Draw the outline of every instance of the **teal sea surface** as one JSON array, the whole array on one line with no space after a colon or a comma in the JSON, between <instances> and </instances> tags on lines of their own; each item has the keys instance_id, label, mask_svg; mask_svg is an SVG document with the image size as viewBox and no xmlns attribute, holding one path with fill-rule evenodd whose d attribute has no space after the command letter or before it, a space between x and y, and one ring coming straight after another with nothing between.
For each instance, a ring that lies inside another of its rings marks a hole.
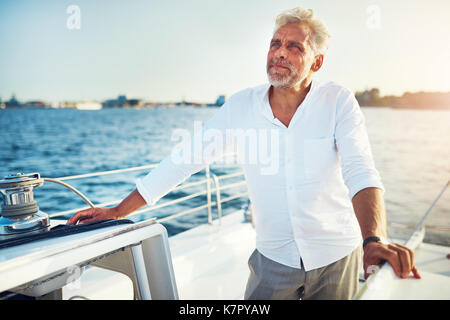
<instances>
[{"instance_id":1,"label":"teal sea surface","mask_svg":"<svg viewBox=\"0 0 450 320\"><path fill-rule=\"evenodd\" d=\"M10 109L0 110L0 178L16 172L38 172L44 177L60 177L139 166L157 163L169 155L172 149L179 141L173 138L174 129L181 128L194 132L194 121L206 121L216 112L218 108L182 107L156 107L140 109L106 109L91 111L68 109L32 109L26 110ZM362 107L375 161L386 189L385 196L389 224L388 229L390 237L405 237L413 230L395 227L399 224L414 226L421 218L450 177L450 110L417 110ZM102 203L125 198L135 187L135 179L149 173L145 170L91 178L67 181L86 195L93 203ZM40 209L48 214L84 207L85 203L70 191L58 185L45 183L34 191ZM450 245L450 190L447 190L433 209L424 224L428 226L425 241ZM207 209L165 223L169 236L207 222ZM132 219L141 220L153 216L162 217L206 203L206 196L200 196L189 201L136 216ZM223 204L224 215L247 206L247 199L236 199ZM212 165L211 170L217 175L235 172L241 170L237 165ZM168 193L161 202L187 195L200 189L191 189ZM232 190L223 190L222 198L245 191L245 187ZM193 181L205 178L205 172L201 171L187 180ZM214 207L213 214L218 212Z\"/></svg>"}]
</instances>

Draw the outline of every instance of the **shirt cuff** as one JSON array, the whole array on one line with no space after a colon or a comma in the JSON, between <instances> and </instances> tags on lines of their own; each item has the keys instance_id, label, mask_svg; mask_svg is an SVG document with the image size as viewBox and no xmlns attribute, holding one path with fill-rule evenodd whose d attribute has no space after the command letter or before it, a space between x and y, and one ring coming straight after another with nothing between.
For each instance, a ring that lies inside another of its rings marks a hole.
<instances>
[{"instance_id":1,"label":"shirt cuff","mask_svg":"<svg viewBox=\"0 0 450 320\"><path fill-rule=\"evenodd\" d=\"M142 181L142 178L138 178L135 183L136 183L136 187L141 196L143 197L146 202L149 206L153 204L153 200L146 189Z\"/></svg>"},{"instance_id":2,"label":"shirt cuff","mask_svg":"<svg viewBox=\"0 0 450 320\"><path fill-rule=\"evenodd\" d=\"M385 191L384 185L377 179L365 179L353 185L349 188L349 196L351 201L355 195L360 191L366 188L373 187L382 190L382 194L384 195Z\"/></svg>"}]
</instances>

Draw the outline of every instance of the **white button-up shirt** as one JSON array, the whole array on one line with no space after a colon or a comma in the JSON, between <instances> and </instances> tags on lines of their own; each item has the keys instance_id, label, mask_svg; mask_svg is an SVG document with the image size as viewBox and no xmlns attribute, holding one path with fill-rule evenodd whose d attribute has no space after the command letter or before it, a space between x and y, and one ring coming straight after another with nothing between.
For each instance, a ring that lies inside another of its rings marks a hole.
<instances>
[{"instance_id":1,"label":"white button-up shirt","mask_svg":"<svg viewBox=\"0 0 450 320\"><path fill-rule=\"evenodd\" d=\"M332 82L321 82L313 80L310 90L296 111L287 127L274 117L268 98L269 84L243 90L233 95L192 139L175 150L144 178L136 181L137 189L149 205L153 204L177 185L213 161L218 159L228 152L237 152L245 173L249 195L255 219L256 247L261 254L279 263L300 269L302 260L306 271L326 266L350 254L361 242L361 231L352 206L351 200L358 191L368 187L384 188L374 164L363 116L357 101L351 91Z\"/></svg>"}]
</instances>

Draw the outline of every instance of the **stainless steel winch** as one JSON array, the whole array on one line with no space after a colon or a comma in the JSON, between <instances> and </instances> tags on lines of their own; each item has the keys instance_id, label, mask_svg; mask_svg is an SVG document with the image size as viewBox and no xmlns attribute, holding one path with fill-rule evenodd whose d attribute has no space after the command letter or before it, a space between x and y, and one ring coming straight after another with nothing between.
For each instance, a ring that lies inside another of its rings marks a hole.
<instances>
[{"instance_id":1,"label":"stainless steel winch","mask_svg":"<svg viewBox=\"0 0 450 320\"><path fill-rule=\"evenodd\" d=\"M0 214L0 240L10 239L23 236L23 235L48 231L50 226L49 216L45 213L39 210L37 203L34 199L33 189L40 186L44 183L44 179L41 178L39 173L24 174L22 173L17 173L6 177L0 181L0 191L3 196L3 203Z\"/></svg>"},{"instance_id":2,"label":"stainless steel winch","mask_svg":"<svg viewBox=\"0 0 450 320\"><path fill-rule=\"evenodd\" d=\"M59 179L41 177L39 173L23 174L25 173L17 173L9 176L0 181L0 191L3 197L3 203L0 214L0 243L18 245L25 236L26 240L33 241L37 234L41 239L41 235L47 236L51 234L50 220L49 215L39 210L38 204L34 198L33 189L43 185L44 181L59 184L73 191L83 199L89 206L94 207L92 203L88 198L75 188L64 182ZM66 270L59 270L53 273L39 278L15 288L9 290L14 294L22 294L28 296L39 297L53 293L60 292L58 290L69 282L69 279L76 280L83 271L82 267L77 275L73 275Z\"/></svg>"}]
</instances>

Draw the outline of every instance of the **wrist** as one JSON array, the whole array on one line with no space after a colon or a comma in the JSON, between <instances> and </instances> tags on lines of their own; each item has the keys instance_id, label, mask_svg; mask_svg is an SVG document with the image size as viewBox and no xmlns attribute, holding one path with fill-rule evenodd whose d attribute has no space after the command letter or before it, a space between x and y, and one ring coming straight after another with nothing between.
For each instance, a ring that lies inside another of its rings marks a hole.
<instances>
[{"instance_id":1,"label":"wrist","mask_svg":"<svg viewBox=\"0 0 450 320\"><path fill-rule=\"evenodd\" d=\"M120 213L120 209L119 206L114 207L110 208L111 210L111 218L114 219L121 219L123 215Z\"/></svg>"},{"instance_id":2,"label":"wrist","mask_svg":"<svg viewBox=\"0 0 450 320\"><path fill-rule=\"evenodd\" d=\"M385 245L389 244L388 240L385 237L381 236L367 236L363 241L363 248L370 243L378 243L385 244Z\"/></svg>"}]
</instances>

